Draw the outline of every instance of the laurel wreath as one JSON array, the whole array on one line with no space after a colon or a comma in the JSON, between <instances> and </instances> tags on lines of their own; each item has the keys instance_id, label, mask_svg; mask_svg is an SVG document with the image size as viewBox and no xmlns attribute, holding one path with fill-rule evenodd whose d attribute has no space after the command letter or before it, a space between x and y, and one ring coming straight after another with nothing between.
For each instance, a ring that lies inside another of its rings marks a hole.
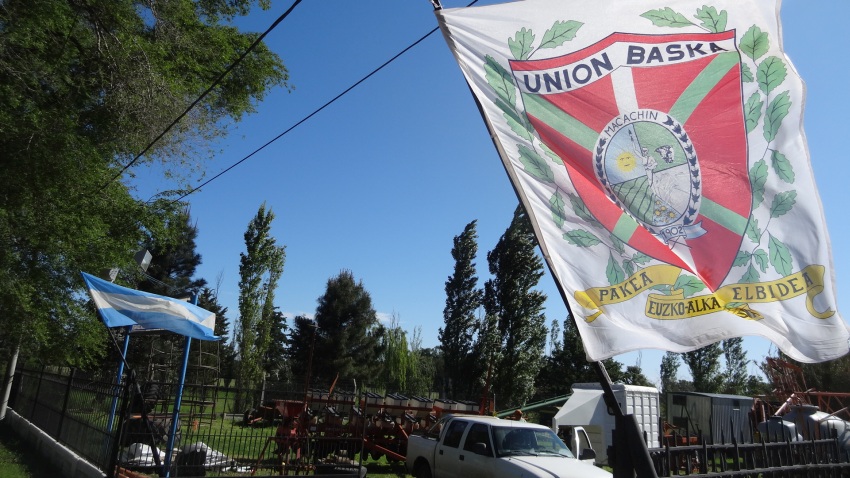
<instances>
[{"instance_id":1,"label":"laurel wreath","mask_svg":"<svg viewBox=\"0 0 850 478\"><path fill-rule=\"evenodd\" d=\"M778 131L792 104L789 91L776 91L786 80L787 68L782 59L776 56L763 58L769 49L769 35L753 24L740 40L739 48L750 62L741 62L743 82L758 81L759 89L745 101L745 118L747 135L753 132L761 122L767 145L762 157L751 166L749 173L753 197L753 205L745 235L754 244L750 249L742 248L737 255L732 267L747 267L739 283L757 283L770 266L783 277L791 273L793 262L789 247L767 229L771 220L787 214L795 206L797 193L793 189L777 193L771 198L768 223L761 227L755 214L758 209L766 207L765 186L772 173L787 184L793 184L795 179L793 167L784 154L772 146ZM537 137L519 98L518 89L510 72L488 54L484 65L486 81L497 95L496 103L512 131L532 145L517 144L520 159L525 172L537 180L555 186L549 202L553 222L561 229L565 225L567 201L571 210L591 228L565 230L561 237L572 246L587 248L603 245L610 248L606 274L609 284L618 284L655 259L630 247L608 230L595 218L579 196L562 190L556 183L553 170L546 158L556 164L562 164L560 158ZM555 22L544 34L538 46L534 46L536 36L532 30L524 27L506 42L515 60L527 60L540 50L556 48L575 38L583 23L571 20ZM696 10L692 20L669 7L648 11L640 15L660 27L698 27L715 34L726 30L728 13L706 5ZM669 295L673 290L682 291L686 298L705 289L706 285L694 276L682 274L673 285L663 285L653 288ZM600 239L600 234L607 234L607 240ZM733 309L744 304L729 304ZM749 63L756 69L754 76ZM768 247L761 246L766 238Z\"/></svg>"},{"instance_id":2,"label":"laurel wreath","mask_svg":"<svg viewBox=\"0 0 850 478\"><path fill-rule=\"evenodd\" d=\"M699 169L697 163L697 157L690 139L680 123L667 114L665 120L659 124L664 127L679 141L682 146L689 171L690 183L692 193L689 196L688 204L681 216L683 225L688 226L693 224L698 212L698 205L701 194L701 180L699 176ZM596 177L607 193L608 198L627 214L654 234L661 234L664 227L647 223L631 212L627 206L615 192L609 180L605 167L606 140L601 136L597 142L594 160Z\"/></svg>"}]
</instances>

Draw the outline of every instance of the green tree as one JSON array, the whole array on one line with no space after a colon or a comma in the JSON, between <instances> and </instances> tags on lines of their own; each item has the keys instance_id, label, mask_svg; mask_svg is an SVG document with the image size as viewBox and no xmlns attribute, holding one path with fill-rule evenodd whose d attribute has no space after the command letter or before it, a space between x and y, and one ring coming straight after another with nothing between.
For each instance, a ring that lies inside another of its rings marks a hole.
<instances>
[{"instance_id":1,"label":"green tree","mask_svg":"<svg viewBox=\"0 0 850 478\"><path fill-rule=\"evenodd\" d=\"M145 242L144 246L151 253L152 259L145 275L142 275L137 285L138 289L161 295L179 298L184 297L189 297L200 292L207 283L203 278L193 278L197 268L202 262L201 255L196 252L196 240L198 233L197 226L191 223L191 219L188 207L185 207L174 216L165 222L165 233L157 237L149 237Z\"/></svg>"},{"instance_id":2,"label":"green tree","mask_svg":"<svg viewBox=\"0 0 850 478\"><path fill-rule=\"evenodd\" d=\"M328 280L325 293L319 298L315 318L317 326L313 367L314 378L318 381L325 381L329 383L337 376L355 380L359 383L375 383L382 365L379 360L383 352L382 342L385 330L378 320L370 296L361 281L356 281L350 271L345 270Z\"/></svg>"},{"instance_id":3,"label":"green tree","mask_svg":"<svg viewBox=\"0 0 850 478\"><path fill-rule=\"evenodd\" d=\"M221 305L218 300L218 296L216 291L205 286L201 291L198 300L198 305L203 308L216 314L215 334L221 338L217 345L218 347L218 365L220 377L225 379L227 385L235 374L235 367L236 350L233 340L228 340L230 333L230 321L227 316L228 308Z\"/></svg>"},{"instance_id":4,"label":"green tree","mask_svg":"<svg viewBox=\"0 0 850 478\"><path fill-rule=\"evenodd\" d=\"M424 395L431 391L436 390L433 386L437 369L434 358L428 354L428 349L423 349L421 336L422 332L421 326L415 327L409 342L410 352L410 356L408 365L407 384L406 391L416 395Z\"/></svg>"},{"instance_id":5,"label":"green tree","mask_svg":"<svg viewBox=\"0 0 850 478\"><path fill-rule=\"evenodd\" d=\"M430 348L418 349L419 363L418 367L423 371L421 375L423 381L417 386L420 388L412 388L411 391L416 391L422 394L426 392L436 392L441 394L441 396L446 396L444 392L441 388L445 383L444 374L444 363L442 357L442 353L439 347L434 347Z\"/></svg>"},{"instance_id":6,"label":"green tree","mask_svg":"<svg viewBox=\"0 0 850 478\"><path fill-rule=\"evenodd\" d=\"M538 376L537 382L540 386L540 392L537 396L541 399L571 393L571 387L576 383L591 383L600 381L596 364L587 360L582 341L572 318L568 317L564 320L562 339L550 355L546 357L546 361ZM613 382L621 381L624 374L622 370L623 364L611 358L602 361L603 366Z\"/></svg>"},{"instance_id":7,"label":"green tree","mask_svg":"<svg viewBox=\"0 0 850 478\"><path fill-rule=\"evenodd\" d=\"M488 280L484 285L484 292L482 301L485 313L477 321L477 333L474 345L473 356L480 357L474 368L474 376L478 378L475 383L477 388L487 393L488 397L492 397L495 392L495 377L499 364L503 358L502 337L499 328L498 316L494 314L498 309L496 296L493 282Z\"/></svg>"},{"instance_id":8,"label":"green tree","mask_svg":"<svg viewBox=\"0 0 850 478\"><path fill-rule=\"evenodd\" d=\"M159 234L165 221L181 208L166 198L138 200L126 182L112 180L121 175L124 166L155 138L255 40L256 34L243 33L228 24L256 2L249 0L223 2L176 0L145 2L126 0L95 0L83 2L59 0L5 0L0 7L0 151L0 283L0 346L8 351L20 348L45 363L64 363L80 366L97 363L104 350L104 329L88 308L79 271L94 273L113 267L131 268L133 255L147 236ZM285 84L286 72L278 57L260 45L175 128L138 159L137 166L159 161L170 174L187 179L187 158L205 158L212 150L210 139L224 134L229 123L251 110L273 86Z\"/></svg>"},{"instance_id":9,"label":"green tree","mask_svg":"<svg viewBox=\"0 0 850 478\"><path fill-rule=\"evenodd\" d=\"M147 272L125 273L120 274L123 279L130 281L133 288L161 295L187 300L197 296L200 302L200 290L206 286L206 280L194 277L197 268L201 263L201 255L196 252L197 227L192 223L188 208L183 208L163 224L164 228L161 233L147 237L142 247L152 255ZM177 381L178 368L172 363L170 354L151 352L170 350L182 350L187 339L179 334L163 333L134 335L131 339L127 359L139 374L139 378L166 383ZM190 365L203 364L202 370L210 370L208 366L218 365L212 352L218 347L214 344L194 341L191 350ZM187 383L202 384L212 381L213 377L201 377L196 372L197 368L187 370Z\"/></svg>"},{"instance_id":10,"label":"green tree","mask_svg":"<svg viewBox=\"0 0 850 478\"><path fill-rule=\"evenodd\" d=\"M639 364L627 366L623 372L620 379L624 384L649 387L655 387L644 374Z\"/></svg>"},{"instance_id":11,"label":"green tree","mask_svg":"<svg viewBox=\"0 0 850 478\"><path fill-rule=\"evenodd\" d=\"M311 319L304 315L299 315L293 318L288 339L288 346L287 355L292 375L293 380L308 380L308 370L311 366L311 354L314 355L316 330L316 323Z\"/></svg>"},{"instance_id":12,"label":"green tree","mask_svg":"<svg viewBox=\"0 0 850 478\"><path fill-rule=\"evenodd\" d=\"M282 273L285 257L285 249L277 244L271 233L271 224L274 219L274 213L263 204L250 222L244 235L246 252L240 253L239 312L239 327L236 334L239 357L237 380L237 388L245 391L236 401L236 409L240 410L251 405L255 398L247 390L260 384L264 377L264 365L271 338L274 308L272 304L277 281Z\"/></svg>"},{"instance_id":13,"label":"green tree","mask_svg":"<svg viewBox=\"0 0 850 478\"><path fill-rule=\"evenodd\" d=\"M285 377L283 356L280 352L286 345L280 341L285 341L286 331L286 326L285 318L274 304L276 288L283 271L283 267L285 259L285 247L270 248L271 252L268 275L263 287L265 294L262 305L261 320L257 325L258 335L257 349L261 352L262 369L265 377L271 374L276 378Z\"/></svg>"},{"instance_id":14,"label":"green tree","mask_svg":"<svg viewBox=\"0 0 850 478\"><path fill-rule=\"evenodd\" d=\"M681 353L683 361L690 371L693 381L693 385L696 391L707 393L719 393L723 385L723 375L720 369L719 359L723 352L720 343L718 342L689 352Z\"/></svg>"},{"instance_id":15,"label":"green tree","mask_svg":"<svg viewBox=\"0 0 850 478\"><path fill-rule=\"evenodd\" d=\"M263 364L264 371L269 378L278 381L287 381L292 378L289 366L288 355L289 329L286 319L282 312L275 308L271 314L270 319L265 319L270 323L269 342L268 347L265 353Z\"/></svg>"},{"instance_id":16,"label":"green tree","mask_svg":"<svg viewBox=\"0 0 850 478\"><path fill-rule=\"evenodd\" d=\"M549 350L550 354L560 347L562 342L560 324L557 319L552 319L550 327L549 336Z\"/></svg>"},{"instance_id":17,"label":"green tree","mask_svg":"<svg viewBox=\"0 0 850 478\"><path fill-rule=\"evenodd\" d=\"M677 375L679 367L680 367L679 354L668 351L662 358L660 368L661 394L666 397L666 394L676 390L673 388L677 382ZM662 407L667 401L662 400Z\"/></svg>"},{"instance_id":18,"label":"green tree","mask_svg":"<svg viewBox=\"0 0 850 478\"><path fill-rule=\"evenodd\" d=\"M523 405L535 393L534 381L542 365L547 333L543 307L546 297L542 292L534 290L544 273L541 259L536 254L536 242L530 221L520 205L515 211L511 224L493 249L487 255L490 273L494 276L489 281L494 299L489 302L490 308L487 313L497 318L503 351L497 369L495 384L496 393L507 407Z\"/></svg>"},{"instance_id":19,"label":"green tree","mask_svg":"<svg viewBox=\"0 0 850 478\"><path fill-rule=\"evenodd\" d=\"M455 261L454 272L445 282L446 302L443 314L444 326L437 331L445 363L447 376L447 384L446 388L448 396L455 397L468 394L471 386L475 383L474 378L475 365L481 358L473 355L474 336L476 327L476 311L481 306L483 293L477 286L477 279L474 259L478 253L476 221L471 221L461 234L454 237L451 255Z\"/></svg>"},{"instance_id":20,"label":"green tree","mask_svg":"<svg viewBox=\"0 0 850 478\"><path fill-rule=\"evenodd\" d=\"M747 368L749 361L743 348L743 338L737 337L721 341L725 362L725 369L723 373L724 382L722 392L729 394L742 395L746 393L749 385L749 375Z\"/></svg>"},{"instance_id":21,"label":"green tree","mask_svg":"<svg viewBox=\"0 0 850 478\"><path fill-rule=\"evenodd\" d=\"M406 391L409 384L409 374L411 367L411 353L409 349L406 333L400 326L398 316L394 314L383 336L383 344L381 380L382 384L390 390L399 391Z\"/></svg>"}]
</instances>

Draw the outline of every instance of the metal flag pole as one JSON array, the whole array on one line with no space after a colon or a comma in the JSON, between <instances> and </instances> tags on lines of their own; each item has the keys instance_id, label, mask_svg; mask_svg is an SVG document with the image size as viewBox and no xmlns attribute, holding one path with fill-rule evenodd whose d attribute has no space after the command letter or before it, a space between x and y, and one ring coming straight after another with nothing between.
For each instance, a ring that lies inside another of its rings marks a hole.
<instances>
[{"instance_id":1,"label":"metal flag pole","mask_svg":"<svg viewBox=\"0 0 850 478\"><path fill-rule=\"evenodd\" d=\"M121 388L124 369L124 361L123 359L119 361L115 384L115 390L113 393L113 397L110 412L106 429L108 433L112 432L118 401L118 392ZM123 342L123 347L121 353L123 358L127 356L130 339L130 333L131 327L127 327L125 330L125 334Z\"/></svg>"},{"instance_id":2,"label":"metal flag pole","mask_svg":"<svg viewBox=\"0 0 850 478\"><path fill-rule=\"evenodd\" d=\"M165 459L163 465L163 472L162 476L169 478L170 476L174 444L179 422L179 417L189 357L192 338L187 336L186 339L183 354L183 361L179 376L178 385L173 411L169 436L167 442ZM193 293L191 301L192 305L197 305L198 299L198 295Z\"/></svg>"},{"instance_id":3,"label":"metal flag pole","mask_svg":"<svg viewBox=\"0 0 850 478\"><path fill-rule=\"evenodd\" d=\"M124 387L123 409L120 415L117 428L118 432L113 437L112 446L109 451L110 454L107 475L109 478L116 476L116 470L118 463L118 454L123 438L125 419L128 414L130 406L130 401L135 397L141 405L141 419L147 431L150 435L151 443L156 443L153 429L150 422L146 409L143 395L134 371L127 362L126 355L126 350L119 347L118 343L111 329L106 325L106 321L98 310L97 313L106 328L112 343L121 356L121 367L127 369L128 380ZM157 467L161 466L159 453L153 453L154 462ZM133 389L131 394L130 386Z\"/></svg>"}]
</instances>

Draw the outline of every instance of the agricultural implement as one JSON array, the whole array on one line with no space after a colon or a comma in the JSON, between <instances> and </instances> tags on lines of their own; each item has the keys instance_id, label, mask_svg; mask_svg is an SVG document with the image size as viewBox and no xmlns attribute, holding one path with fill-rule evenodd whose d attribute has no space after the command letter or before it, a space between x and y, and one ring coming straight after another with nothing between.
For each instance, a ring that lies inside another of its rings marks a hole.
<instances>
[{"instance_id":1,"label":"agricultural implement","mask_svg":"<svg viewBox=\"0 0 850 478\"><path fill-rule=\"evenodd\" d=\"M388 462L404 462L409 436L434 424L443 413L464 414L480 414L490 412L475 402L446 400L391 394L384 396L369 392L358 398L352 393L337 391L309 390L304 400L268 400L255 412L245 416L246 424L273 423L277 425L274 436L268 437L260 453L254 471L258 469L266 457L276 456L276 469L283 474L316 471L323 466L358 466L353 459L356 453L377 460L385 456Z\"/></svg>"}]
</instances>

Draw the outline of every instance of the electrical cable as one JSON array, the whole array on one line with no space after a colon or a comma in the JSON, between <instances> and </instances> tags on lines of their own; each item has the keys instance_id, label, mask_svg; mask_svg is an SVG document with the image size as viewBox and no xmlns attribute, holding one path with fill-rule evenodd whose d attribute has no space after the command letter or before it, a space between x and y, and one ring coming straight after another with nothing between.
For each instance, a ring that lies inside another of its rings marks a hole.
<instances>
[{"instance_id":1,"label":"electrical cable","mask_svg":"<svg viewBox=\"0 0 850 478\"><path fill-rule=\"evenodd\" d=\"M182 200L223 175L261 151L308 120L333 103L404 54L423 41L437 31L440 27L436 27L389 59L333 98L296 123L249 154L220 172L206 181L193 188L186 193L172 201L172 204ZM467 5L467 7L474 5L479 0L474 0Z\"/></svg>"},{"instance_id":2,"label":"electrical cable","mask_svg":"<svg viewBox=\"0 0 850 478\"><path fill-rule=\"evenodd\" d=\"M229 171L250 158L305 122L336 101L399 57L434 33L439 28L434 28L428 33L391 58L336 96L290 127L249 154L201 184L193 188L187 193L172 202L178 202Z\"/></svg>"},{"instance_id":3,"label":"electrical cable","mask_svg":"<svg viewBox=\"0 0 850 478\"><path fill-rule=\"evenodd\" d=\"M222 81L224 77L238 65L259 43L287 17L302 0L295 0L291 6L274 22L244 51L240 57L226 68L204 92L194 101L176 118L153 140L125 166L109 180L100 187L101 191L117 179L140 159L144 155L180 121Z\"/></svg>"}]
</instances>

